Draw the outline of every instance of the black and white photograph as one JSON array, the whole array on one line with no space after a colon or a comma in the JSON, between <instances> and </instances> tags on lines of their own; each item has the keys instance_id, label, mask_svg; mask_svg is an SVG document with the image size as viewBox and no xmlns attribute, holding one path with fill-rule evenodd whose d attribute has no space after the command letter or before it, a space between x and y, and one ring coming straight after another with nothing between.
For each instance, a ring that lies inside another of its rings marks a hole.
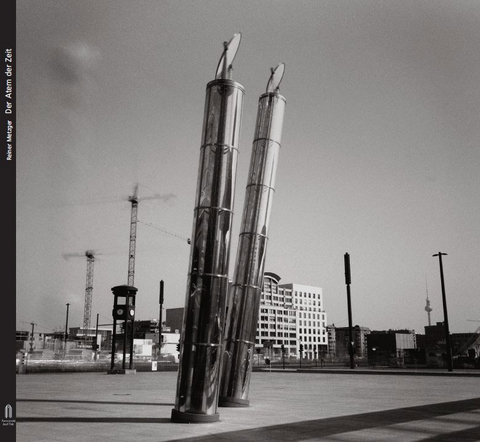
<instances>
[{"instance_id":1,"label":"black and white photograph","mask_svg":"<svg viewBox=\"0 0 480 442\"><path fill-rule=\"evenodd\" d=\"M8 344L2 361L11 391L2 394L2 440L26 442L297 441L480 441L480 0L8 0L2 51L2 186L5 193L6 294L10 304L2 331Z\"/></svg>"}]
</instances>

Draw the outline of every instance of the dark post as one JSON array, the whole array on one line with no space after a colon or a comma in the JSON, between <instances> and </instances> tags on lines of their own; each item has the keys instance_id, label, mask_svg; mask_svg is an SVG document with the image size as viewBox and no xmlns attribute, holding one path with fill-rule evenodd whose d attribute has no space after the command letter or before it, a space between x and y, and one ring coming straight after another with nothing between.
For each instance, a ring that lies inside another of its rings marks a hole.
<instances>
[{"instance_id":1,"label":"dark post","mask_svg":"<svg viewBox=\"0 0 480 442\"><path fill-rule=\"evenodd\" d=\"M96 325L95 340L93 346L94 354L94 358L95 362L97 360L98 352L98 330L99 318L99 314L97 313L96 321Z\"/></svg>"},{"instance_id":2,"label":"dark post","mask_svg":"<svg viewBox=\"0 0 480 442\"><path fill-rule=\"evenodd\" d=\"M285 348L283 343L281 346L282 357L283 371L285 368Z\"/></svg>"},{"instance_id":3,"label":"dark post","mask_svg":"<svg viewBox=\"0 0 480 442\"><path fill-rule=\"evenodd\" d=\"M30 352L33 352L34 338L34 328L35 324L32 322L31 324L32 328L30 340Z\"/></svg>"},{"instance_id":4,"label":"dark post","mask_svg":"<svg viewBox=\"0 0 480 442\"><path fill-rule=\"evenodd\" d=\"M452 354L450 340L448 317L447 308L446 297L444 279L442 259L442 255L448 255L445 253L439 252L438 254L434 254L433 257L439 256L440 274L441 280L442 296L444 315L444 324L446 344L447 360L447 366L449 372L453 371Z\"/></svg>"},{"instance_id":5,"label":"dark post","mask_svg":"<svg viewBox=\"0 0 480 442\"><path fill-rule=\"evenodd\" d=\"M134 341L134 332L135 334L134 320L128 322L130 322L131 333L130 338L130 351L129 368L130 370L133 369L133 361ZM127 321L126 324L124 325L127 325Z\"/></svg>"},{"instance_id":6,"label":"dark post","mask_svg":"<svg viewBox=\"0 0 480 442\"><path fill-rule=\"evenodd\" d=\"M122 369L125 370L126 355L127 343L127 339L128 321L126 320L124 320L123 325L123 354L122 365Z\"/></svg>"},{"instance_id":7,"label":"dark post","mask_svg":"<svg viewBox=\"0 0 480 442\"><path fill-rule=\"evenodd\" d=\"M348 350L350 358L350 368L354 370L354 350L353 341L352 318L351 299L350 288L351 280L350 261L350 257L348 253L345 253L344 257L345 271L345 281L347 288L347 300L348 310L349 332L349 346Z\"/></svg>"},{"instance_id":8,"label":"dark post","mask_svg":"<svg viewBox=\"0 0 480 442\"><path fill-rule=\"evenodd\" d=\"M112 372L114 368L115 349L116 343L116 335L117 321L115 316L114 315L113 324L112 336L111 353L111 366L110 368Z\"/></svg>"},{"instance_id":9,"label":"dark post","mask_svg":"<svg viewBox=\"0 0 480 442\"><path fill-rule=\"evenodd\" d=\"M68 325L69 307L70 303L67 303L66 306L67 306L66 313L66 317L65 334L64 351L64 356L66 355L66 351L68 336Z\"/></svg>"},{"instance_id":10,"label":"dark post","mask_svg":"<svg viewBox=\"0 0 480 442\"><path fill-rule=\"evenodd\" d=\"M161 353L162 341L163 343L162 334L162 314L164 299L164 282L162 279L160 282L159 304L160 305L159 310L159 345L158 356L160 357Z\"/></svg>"}]
</instances>

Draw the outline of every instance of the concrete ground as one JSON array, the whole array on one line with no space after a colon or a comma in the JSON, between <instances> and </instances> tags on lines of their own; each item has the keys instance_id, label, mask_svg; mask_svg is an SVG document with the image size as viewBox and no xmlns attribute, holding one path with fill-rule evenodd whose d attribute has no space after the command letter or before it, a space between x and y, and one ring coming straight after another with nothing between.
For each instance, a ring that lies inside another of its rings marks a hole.
<instances>
[{"instance_id":1,"label":"concrete ground","mask_svg":"<svg viewBox=\"0 0 480 442\"><path fill-rule=\"evenodd\" d=\"M177 373L173 372L148 372L125 375L108 375L104 373L74 373L17 375L16 433L18 442L67 442L100 441L104 442L217 441L399 441L480 441L480 377L432 376L365 374L360 372L316 373L276 372L253 372L250 389L250 408L219 408L220 422L208 424L175 424L170 422L171 411L174 405Z\"/></svg>"}]
</instances>

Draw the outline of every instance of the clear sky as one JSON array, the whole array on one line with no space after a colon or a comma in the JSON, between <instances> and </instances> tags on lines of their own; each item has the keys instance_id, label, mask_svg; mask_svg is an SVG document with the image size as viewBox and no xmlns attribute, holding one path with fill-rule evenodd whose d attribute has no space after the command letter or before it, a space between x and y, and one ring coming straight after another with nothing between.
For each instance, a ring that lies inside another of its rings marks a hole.
<instances>
[{"instance_id":1,"label":"clear sky","mask_svg":"<svg viewBox=\"0 0 480 442\"><path fill-rule=\"evenodd\" d=\"M271 68L284 61L287 69L280 89L287 101L282 142L270 228L266 270L280 274L282 281L322 287L329 324L348 326L343 261L345 251L351 255L353 323L374 329L409 328L421 333L428 320L424 310L427 284L434 322L443 320L438 258L431 257L440 251L448 254L443 260L451 332L475 331L480 320L480 2L466 0L334 1L117 0L17 1L17 142L17 328L28 329L33 320L39 332L65 328L66 303L70 303L69 326L80 326L83 322L86 270L85 256L64 258L64 254L82 254L91 248L96 252L91 322L110 323L113 298L110 288L127 282L130 211L128 199L138 181L140 199L136 257L137 319L158 318L159 280L165 280L165 308L184 307L191 233L206 85L214 76L224 41L241 31L242 40L234 65L233 78L246 88L237 179L231 257L232 277L259 96L265 91Z\"/></svg>"}]
</instances>

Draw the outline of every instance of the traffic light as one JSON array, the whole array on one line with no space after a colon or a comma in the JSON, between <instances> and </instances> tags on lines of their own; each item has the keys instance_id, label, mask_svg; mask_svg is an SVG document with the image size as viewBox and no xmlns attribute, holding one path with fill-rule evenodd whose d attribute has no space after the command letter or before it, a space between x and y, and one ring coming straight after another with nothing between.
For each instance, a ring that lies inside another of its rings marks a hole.
<instances>
[{"instance_id":1,"label":"traffic light","mask_svg":"<svg viewBox=\"0 0 480 442\"><path fill-rule=\"evenodd\" d=\"M135 313L135 307L133 306L128 306L127 309L127 316L126 314L127 319L132 320L134 319Z\"/></svg>"},{"instance_id":2,"label":"traffic light","mask_svg":"<svg viewBox=\"0 0 480 442\"><path fill-rule=\"evenodd\" d=\"M176 347L177 352L180 352L180 343L178 343L177 342Z\"/></svg>"},{"instance_id":3,"label":"traffic light","mask_svg":"<svg viewBox=\"0 0 480 442\"><path fill-rule=\"evenodd\" d=\"M121 320L125 319L126 315L126 306L117 306L117 308L114 308L112 313L113 317L117 320Z\"/></svg>"},{"instance_id":4,"label":"traffic light","mask_svg":"<svg viewBox=\"0 0 480 442\"><path fill-rule=\"evenodd\" d=\"M303 352L304 346L303 348L303 344L300 344L300 352Z\"/></svg>"},{"instance_id":5,"label":"traffic light","mask_svg":"<svg viewBox=\"0 0 480 442\"><path fill-rule=\"evenodd\" d=\"M281 352L284 353L285 353L285 348L283 343L281 346Z\"/></svg>"},{"instance_id":6,"label":"traffic light","mask_svg":"<svg viewBox=\"0 0 480 442\"><path fill-rule=\"evenodd\" d=\"M135 315L135 307L133 306L117 305L117 306L113 311L113 317L118 320L122 320L126 319L129 320L133 320Z\"/></svg>"}]
</instances>

